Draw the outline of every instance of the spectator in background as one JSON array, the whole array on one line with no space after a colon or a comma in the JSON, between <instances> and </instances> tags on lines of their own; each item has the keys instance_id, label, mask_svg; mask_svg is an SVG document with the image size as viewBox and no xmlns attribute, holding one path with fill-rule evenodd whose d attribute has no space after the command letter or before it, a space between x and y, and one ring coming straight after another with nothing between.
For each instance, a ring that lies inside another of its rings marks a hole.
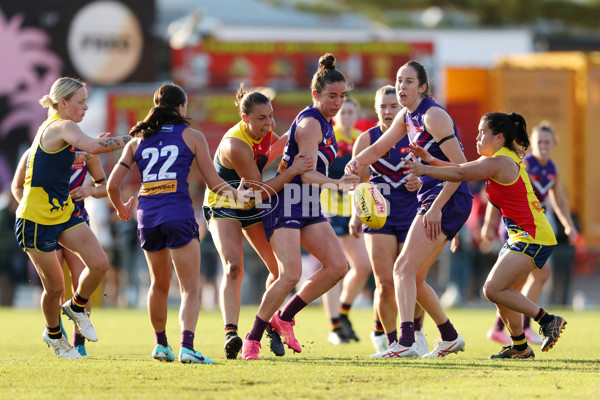
<instances>
[{"instance_id":1,"label":"spectator in background","mask_svg":"<svg viewBox=\"0 0 600 400\"><path fill-rule=\"evenodd\" d=\"M113 292L116 300L123 295L125 304L129 307L138 307L144 299L140 299L140 293L144 282L140 275L147 270L145 257L143 251L139 245L139 239L137 235L137 216L134 212L130 221L121 221L118 217L111 203L111 227L114 237L114 264L116 269L115 274L118 274L118 279L108 282L109 290ZM124 198L135 197L130 209L137 209L137 200L136 196L139 190L139 180L133 179L124 184L122 191ZM132 171L132 175L137 173L137 171Z\"/></svg>"},{"instance_id":2,"label":"spectator in background","mask_svg":"<svg viewBox=\"0 0 600 400\"><path fill-rule=\"evenodd\" d=\"M481 229L485 220L486 206L488 202L483 180L469 183L473 196L473 205L469 217L457 236L457 243L450 246L456 250L450 252L449 275L449 282L440 299L444 307L457 307L471 300L476 300L480 298L480 292L488 272L496 260L496 255L491 248L499 241L491 242L481 236Z\"/></svg>"},{"instance_id":3,"label":"spectator in background","mask_svg":"<svg viewBox=\"0 0 600 400\"><path fill-rule=\"evenodd\" d=\"M26 281L27 271L27 257L23 255L14 239L14 216L18 203L13 197L9 190L5 190L0 193L0 307L9 307L14 305L15 295L18 284Z\"/></svg>"}]
</instances>

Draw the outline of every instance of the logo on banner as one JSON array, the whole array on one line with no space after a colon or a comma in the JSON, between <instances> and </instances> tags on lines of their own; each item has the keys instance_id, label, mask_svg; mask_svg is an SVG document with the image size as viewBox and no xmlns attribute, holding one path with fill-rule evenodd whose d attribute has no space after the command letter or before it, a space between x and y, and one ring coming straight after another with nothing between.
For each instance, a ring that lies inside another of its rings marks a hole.
<instances>
[{"instance_id":1,"label":"logo on banner","mask_svg":"<svg viewBox=\"0 0 600 400\"><path fill-rule=\"evenodd\" d=\"M128 78L136 69L141 59L143 48L143 34L138 18L126 5L116 1L97 1L83 7L73 18L68 35L68 49L70 58L76 71L87 81L98 84L111 84L118 83Z\"/></svg>"}]
</instances>

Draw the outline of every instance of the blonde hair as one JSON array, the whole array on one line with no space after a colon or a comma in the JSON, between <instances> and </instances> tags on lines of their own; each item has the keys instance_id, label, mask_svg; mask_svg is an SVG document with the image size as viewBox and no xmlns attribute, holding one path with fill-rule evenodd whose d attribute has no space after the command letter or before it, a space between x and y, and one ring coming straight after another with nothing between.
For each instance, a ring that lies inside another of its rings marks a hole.
<instances>
[{"instance_id":1,"label":"blonde hair","mask_svg":"<svg viewBox=\"0 0 600 400\"><path fill-rule=\"evenodd\" d=\"M553 126L552 125L549 121L545 120L541 122L538 125L533 128L532 135L536 134L537 136L540 131L544 131L548 133L552 136L553 141L556 141L556 137Z\"/></svg>"},{"instance_id":2,"label":"blonde hair","mask_svg":"<svg viewBox=\"0 0 600 400\"><path fill-rule=\"evenodd\" d=\"M50 108L57 109L57 105L61 98L62 99L69 100L78 89L85 86L85 83L75 78L61 77L55 81L51 88L50 93L43 96L38 102L45 108Z\"/></svg>"}]
</instances>

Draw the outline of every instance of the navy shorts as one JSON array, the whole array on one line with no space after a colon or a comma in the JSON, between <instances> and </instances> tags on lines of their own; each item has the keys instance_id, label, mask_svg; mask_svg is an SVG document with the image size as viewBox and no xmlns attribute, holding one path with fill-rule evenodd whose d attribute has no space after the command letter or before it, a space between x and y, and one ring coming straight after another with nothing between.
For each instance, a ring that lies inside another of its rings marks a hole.
<instances>
[{"instance_id":1,"label":"navy shorts","mask_svg":"<svg viewBox=\"0 0 600 400\"><path fill-rule=\"evenodd\" d=\"M90 223L89 216L86 210L84 209L80 209L82 213L82 215L81 215L87 225L90 226ZM56 250L60 250L64 248L59 244L61 243L57 243L56 248ZM76 206L77 208L77 205Z\"/></svg>"},{"instance_id":2,"label":"navy shorts","mask_svg":"<svg viewBox=\"0 0 600 400\"><path fill-rule=\"evenodd\" d=\"M191 240L195 239L199 240L199 228L195 219L189 219L185 220L177 220L165 222L155 227L147 228L138 228L138 236L140 240L142 249L150 252L162 250L166 247L170 249L180 248L188 244Z\"/></svg>"},{"instance_id":3,"label":"navy shorts","mask_svg":"<svg viewBox=\"0 0 600 400\"><path fill-rule=\"evenodd\" d=\"M510 245L507 241L501 249L499 253L499 258L507 251L509 251L517 253L521 253L533 260L535 265L539 270L543 267L550 256L555 246L556 245L544 245L520 242L515 242Z\"/></svg>"},{"instance_id":4,"label":"navy shorts","mask_svg":"<svg viewBox=\"0 0 600 400\"><path fill-rule=\"evenodd\" d=\"M472 196L455 192L447 202L442 209L441 228L448 240L452 240L453 238L460 230L469 217L471 210L473 201ZM427 212L435 199L435 197L431 198L427 198L420 203L417 215L422 215Z\"/></svg>"},{"instance_id":5,"label":"navy shorts","mask_svg":"<svg viewBox=\"0 0 600 400\"><path fill-rule=\"evenodd\" d=\"M267 240L271 240L270 239L274 231L279 228L284 228L301 229L304 227L314 224L322 222L327 222L327 220L323 215L315 217L303 218L288 218L284 217L280 218L278 214L274 213L271 213L263 216L263 223Z\"/></svg>"},{"instance_id":6,"label":"navy shorts","mask_svg":"<svg viewBox=\"0 0 600 400\"><path fill-rule=\"evenodd\" d=\"M15 233L19 245L23 250L30 249L34 249L43 252L52 252L58 248L58 238L61 233L86 222L83 217L83 213L76 207L69 220L63 223L55 225L45 225L36 223L26 219L17 218L15 224Z\"/></svg>"},{"instance_id":7,"label":"navy shorts","mask_svg":"<svg viewBox=\"0 0 600 400\"><path fill-rule=\"evenodd\" d=\"M212 207L204 206L203 209L205 220L209 223L211 219L231 219L240 222L242 228L246 228L263 221L260 215L260 210L256 208L246 209L234 209L218 207Z\"/></svg>"},{"instance_id":8,"label":"navy shorts","mask_svg":"<svg viewBox=\"0 0 600 400\"><path fill-rule=\"evenodd\" d=\"M404 243L405 241L410 227L403 229L393 227L389 227L386 225L379 229L374 229L367 226L363 224L363 232L366 234L385 234L389 235L396 236L398 243Z\"/></svg>"}]
</instances>

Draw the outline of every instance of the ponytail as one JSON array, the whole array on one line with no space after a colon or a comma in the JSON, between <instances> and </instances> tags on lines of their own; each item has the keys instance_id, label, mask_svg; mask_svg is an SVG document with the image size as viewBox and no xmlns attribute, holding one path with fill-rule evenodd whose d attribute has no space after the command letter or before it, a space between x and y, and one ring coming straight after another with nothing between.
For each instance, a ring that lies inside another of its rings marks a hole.
<instances>
[{"instance_id":1,"label":"ponytail","mask_svg":"<svg viewBox=\"0 0 600 400\"><path fill-rule=\"evenodd\" d=\"M530 144L528 135L526 130L527 126L524 118L520 115L514 112L510 114L499 112L486 113L482 118L482 121L486 123L493 135L503 134L505 141L504 146L513 151L514 151L522 157ZM520 146L518 149L516 145Z\"/></svg>"},{"instance_id":2,"label":"ponytail","mask_svg":"<svg viewBox=\"0 0 600 400\"><path fill-rule=\"evenodd\" d=\"M174 84L164 84L154 94L154 107L152 107L144 120L139 122L130 130L129 135L133 137L139 136L145 139L151 135L156 133L161 130L163 125L171 125L180 123L190 126L189 119L181 115L178 110L178 106L187 104L187 97L182 88Z\"/></svg>"},{"instance_id":3,"label":"ponytail","mask_svg":"<svg viewBox=\"0 0 600 400\"><path fill-rule=\"evenodd\" d=\"M267 104L271 101L266 95L254 89L248 90L244 89L244 84L243 81L240 85L236 94L236 100L235 104L238 108L240 116L244 115L248 115L252 113L254 105L261 104Z\"/></svg>"},{"instance_id":4,"label":"ponytail","mask_svg":"<svg viewBox=\"0 0 600 400\"><path fill-rule=\"evenodd\" d=\"M524 153L529 147L530 143L529 138L527 132L527 127L525 119L520 115L513 112L508 117L513 123L515 127L515 135L514 140L521 148Z\"/></svg>"}]
</instances>

